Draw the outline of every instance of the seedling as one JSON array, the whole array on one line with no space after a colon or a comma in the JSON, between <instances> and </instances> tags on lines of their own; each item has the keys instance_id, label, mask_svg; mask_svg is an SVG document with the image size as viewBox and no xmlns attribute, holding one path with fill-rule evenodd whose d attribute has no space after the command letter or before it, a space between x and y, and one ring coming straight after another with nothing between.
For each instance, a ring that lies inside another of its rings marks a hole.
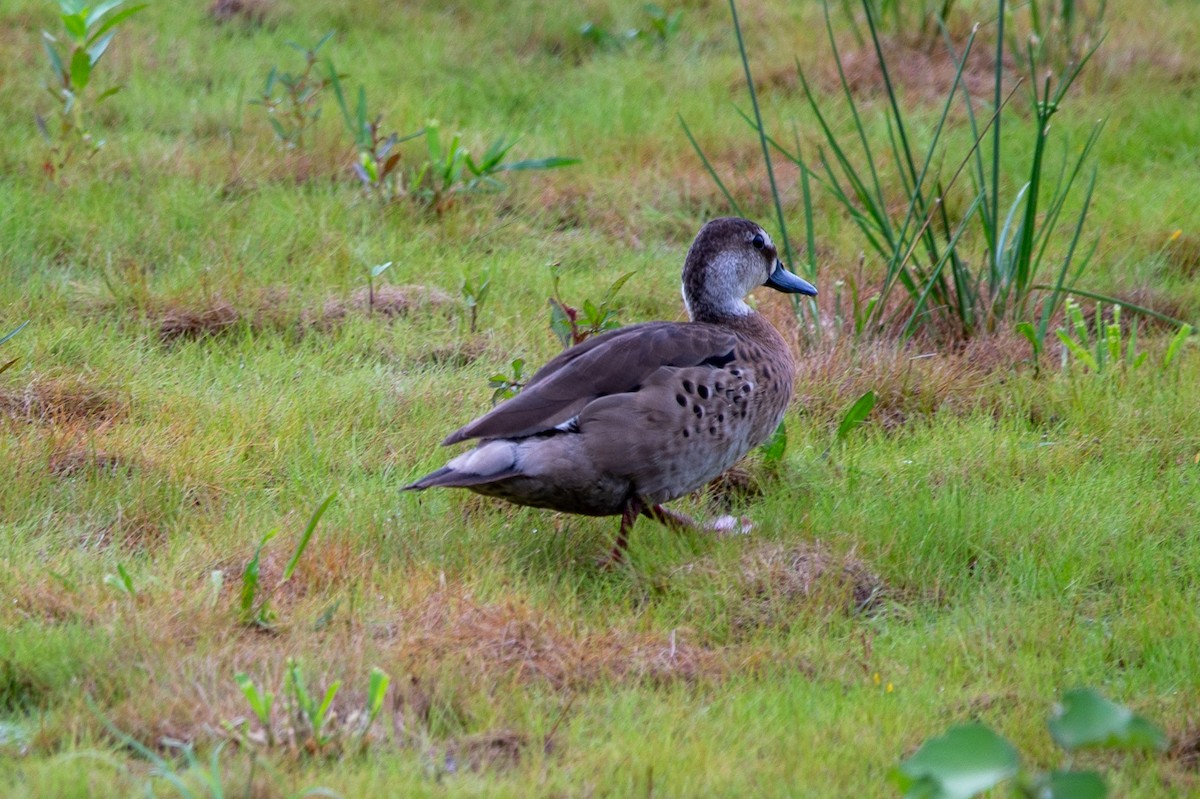
<instances>
[{"instance_id":1,"label":"seedling","mask_svg":"<svg viewBox=\"0 0 1200 799\"><path fill-rule=\"evenodd\" d=\"M281 72L274 65L269 72L260 97L248 102L265 108L270 124L280 142L290 148L303 147L305 133L320 119L322 94L332 83L329 75L320 76L314 75L320 49L335 35L332 30L309 49L291 40L286 43L304 56L304 69L297 73Z\"/></svg>"},{"instance_id":2,"label":"seedling","mask_svg":"<svg viewBox=\"0 0 1200 799\"><path fill-rule=\"evenodd\" d=\"M393 262L389 261L371 267L368 271L368 308L369 312L373 312L375 297L375 283L376 279L382 276L387 270L393 266Z\"/></svg>"},{"instance_id":3,"label":"seedling","mask_svg":"<svg viewBox=\"0 0 1200 799\"><path fill-rule=\"evenodd\" d=\"M369 730L382 709L383 705L390 682L390 676L378 667L373 667L370 673L369 678L367 704L367 719L360 736L360 741L364 740Z\"/></svg>"},{"instance_id":4,"label":"seedling","mask_svg":"<svg viewBox=\"0 0 1200 799\"><path fill-rule=\"evenodd\" d=\"M260 689L245 673L237 673L234 678L239 688L245 697L265 733L269 745L274 745L274 738L271 714L275 698L274 693L264 688Z\"/></svg>"},{"instance_id":5,"label":"seedling","mask_svg":"<svg viewBox=\"0 0 1200 799\"><path fill-rule=\"evenodd\" d=\"M92 104L97 106L123 88L120 84L112 85L92 99L88 96L88 87L92 85L97 66L113 40L118 25L145 7L140 5L119 9L126 0L104 0L93 7L80 0L58 0L60 15L66 33L60 53L60 40L48 31L43 31L43 43L55 80L45 88L58 104L59 125L53 133L47 118L36 115L38 129L50 148L50 155L43 168L51 179L56 179L80 148L90 160L103 146L104 140L96 138L90 130L87 112Z\"/></svg>"},{"instance_id":6,"label":"seedling","mask_svg":"<svg viewBox=\"0 0 1200 799\"><path fill-rule=\"evenodd\" d=\"M310 694L303 675L300 663L294 657L287 660L287 688L298 710L299 720L307 724L314 744L318 751L331 741L331 737L324 729L328 720L332 702L340 688L341 682L336 680L328 687L322 699L318 702L315 695Z\"/></svg>"},{"instance_id":7,"label":"seedling","mask_svg":"<svg viewBox=\"0 0 1200 799\"><path fill-rule=\"evenodd\" d=\"M128 598L132 599L136 597L136 592L132 578L122 563L117 563L117 574L106 574L103 579L103 583L121 592Z\"/></svg>"},{"instance_id":8,"label":"seedling","mask_svg":"<svg viewBox=\"0 0 1200 799\"><path fill-rule=\"evenodd\" d=\"M262 552L265 546L278 532L277 528L268 532L260 539L253 556L244 567L241 586L239 620L242 624L255 626L265 629L270 629L276 616L270 608L268 596L257 600L260 580L260 561Z\"/></svg>"},{"instance_id":9,"label":"seedling","mask_svg":"<svg viewBox=\"0 0 1200 799\"><path fill-rule=\"evenodd\" d=\"M461 293L468 312L468 325L469 333L473 335L477 332L478 314L487 298L490 286L490 276L485 272L473 278L464 277L461 284Z\"/></svg>"}]
</instances>

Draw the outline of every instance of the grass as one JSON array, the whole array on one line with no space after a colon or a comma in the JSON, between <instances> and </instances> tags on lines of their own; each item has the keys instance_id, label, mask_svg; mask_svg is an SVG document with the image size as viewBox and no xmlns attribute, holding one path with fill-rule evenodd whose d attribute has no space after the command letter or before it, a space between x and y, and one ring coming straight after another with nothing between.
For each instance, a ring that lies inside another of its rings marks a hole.
<instances>
[{"instance_id":1,"label":"grass","mask_svg":"<svg viewBox=\"0 0 1200 799\"><path fill-rule=\"evenodd\" d=\"M1 350L0 429L0 779L13 797L174 794L153 763L110 731L108 724L162 756L196 792L216 750L227 796L289 796L319 786L346 796L887 795L886 772L949 724L981 718L1044 768L1059 762L1043 721L1061 691L1088 684L1165 726L1174 747L1164 756L1086 755L1118 796L1176 796L1199 790L1196 650L1200 647L1200 491L1199 353L1189 344L1169 371L1155 369L1171 333L1139 329L1144 368L1100 376L1059 369L1055 343L1036 376L1021 338L1004 332L952 353L884 341L858 347L838 337L803 355L782 466L748 465L760 495L688 497L681 508L714 516L728 503L757 522L749 538L678 537L647 524L634 530L630 568L607 574L594 568L616 521L564 517L449 492L400 497L397 487L441 462L440 437L489 406L488 379L522 356L530 369L558 351L547 303L557 262L563 298L597 300L621 275L636 271L614 302L622 322L679 317L678 264L701 221L726 209L676 122L681 114L748 214L773 220L757 143L729 103L744 105L740 62L724 4L689 4L665 45L596 51L577 32L589 20L615 31L641 22L621 4L407 4L403 16L388 4L256 4L267 23L217 22L202 8L153 4L124 25L102 64L126 89L95 111L106 149L50 185L33 119L43 100L40 30L53 25L52 4L17 0L0 12L0 285L2 334L31 319ZM1055 124L1076 144L1106 115L1089 228L1102 233L1089 287L1158 298L1193 325L1200 316L1192 178L1199 121L1179 110L1191 9L1176 3L1139 10L1112 5L1110 34ZM271 67L331 29L326 50L394 130L414 130L433 117L478 153L499 135L520 135L512 159L562 152L584 159L568 169L515 175L503 193L468 196L440 216L364 197L349 169L354 150L330 105L296 151L281 149L253 97ZM316 697L340 680L326 730L349 740L374 666L391 675L388 699L362 745L317 753L293 744L239 746L226 725L253 717L236 673L281 696L292 657ZM777 3L742 11L754 74L795 74L794 54L827 100L838 97L818 6ZM821 311L830 315L839 279L875 286L884 265L868 260L853 224L829 197L815 194ZM260 583L277 618L270 633L239 622L240 576L264 534L277 527L260 558ZM817 140L796 87L780 81L759 93L766 126ZM866 423L830 449L842 413L869 388L879 399ZM460 285L486 272L491 284L472 333ZM792 229L803 219L796 170L777 172ZM288 580L283 574L318 504L337 492ZM884 136L880 87L861 85L861 112ZM914 90L915 136L928 134L940 108ZM370 267L389 261L371 309L364 300ZM786 328L791 305L761 296L760 307ZM124 568L133 594L104 582ZM167 738L196 746L191 759Z\"/></svg>"}]
</instances>

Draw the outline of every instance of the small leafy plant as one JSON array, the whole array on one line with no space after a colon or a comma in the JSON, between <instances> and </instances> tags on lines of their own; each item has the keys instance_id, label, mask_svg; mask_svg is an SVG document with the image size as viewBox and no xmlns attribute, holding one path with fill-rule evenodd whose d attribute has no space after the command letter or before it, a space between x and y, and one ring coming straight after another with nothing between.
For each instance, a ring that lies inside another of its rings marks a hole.
<instances>
[{"instance_id":1,"label":"small leafy plant","mask_svg":"<svg viewBox=\"0 0 1200 799\"><path fill-rule=\"evenodd\" d=\"M1024 799L1105 799L1107 788L1101 775L1094 771L1073 770L1070 766L1047 773L1031 773L1022 771L1018 752L1008 741L979 722L954 727L939 737L926 741L918 751L892 771L890 779L910 799L937 797L941 799L971 799L1013 778L1010 795ZM1077 750L1093 748L1164 751L1167 738L1159 728L1127 708L1109 701L1090 689L1076 689L1064 694L1061 706L1048 722L1051 738L1072 757Z\"/></svg>"},{"instance_id":2,"label":"small leafy plant","mask_svg":"<svg viewBox=\"0 0 1200 799\"><path fill-rule=\"evenodd\" d=\"M260 540L251 559L247 563L243 570L239 606L238 620L242 624L266 630L273 629L276 616L270 605L270 593L261 591L261 556L266 544L279 533L277 528L265 534ZM304 530L293 554L285 568L280 582L286 582L291 578L316 529L318 523L337 494L330 494L315 510Z\"/></svg>"},{"instance_id":3,"label":"small leafy plant","mask_svg":"<svg viewBox=\"0 0 1200 799\"><path fill-rule=\"evenodd\" d=\"M423 130L401 137L396 131L386 135L382 126L382 115L378 114L372 117L369 113L365 87L360 85L355 106L351 111L342 86L340 77L332 63L327 63L327 79L332 88L345 125L354 142L356 154L352 169L367 190L388 201L398 196L403 187L397 171L400 161L400 153L394 150L397 145L421 135Z\"/></svg>"},{"instance_id":4,"label":"small leafy plant","mask_svg":"<svg viewBox=\"0 0 1200 799\"><path fill-rule=\"evenodd\" d=\"M1115 304L1111 309L1111 321L1105 323L1103 303L1097 303L1095 315L1095 341L1092 341L1081 307L1073 299L1067 298L1064 307L1068 328L1057 328L1056 333L1063 345L1062 356L1064 369L1072 358L1096 374L1115 369L1133 370L1141 366L1147 360L1147 353L1138 351L1138 328L1136 317L1130 325L1127 340L1121 326L1121 306ZM1191 325L1183 324L1171 340L1160 364L1161 369L1165 370L1173 363L1192 330Z\"/></svg>"},{"instance_id":5,"label":"small leafy plant","mask_svg":"<svg viewBox=\"0 0 1200 799\"><path fill-rule=\"evenodd\" d=\"M234 678L262 731L261 736L252 736L245 731L245 719L226 723L225 727L242 744L256 743L271 746L282 744L313 754L329 754L342 751L346 743L355 740L360 747L366 744L369 731L382 711L391 679L387 672L374 666L369 674L365 706L338 719L333 709L333 703L343 683L336 679L322 693L311 691L301 661L290 657L286 662L281 695L282 717L277 718L273 711L276 706L276 694L265 687L258 685L244 673L237 673Z\"/></svg>"},{"instance_id":6,"label":"small leafy plant","mask_svg":"<svg viewBox=\"0 0 1200 799\"><path fill-rule=\"evenodd\" d=\"M643 28L629 28L618 33L592 21L584 23L580 28L580 36L589 44L601 50L621 50L629 43L637 41L646 41L661 45L665 45L677 36L681 28L682 10L668 12L655 3L645 3L642 8L645 24Z\"/></svg>"},{"instance_id":7,"label":"small leafy plant","mask_svg":"<svg viewBox=\"0 0 1200 799\"><path fill-rule=\"evenodd\" d=\"M329 719L332 702L341 686L341 681L337 680L328 686L322 698L318 701L316 694L311 694L305 681L299 661L290 657L287 662L287 689L297 712L297 720L307 726L313 747L319 752L332 740L332 736L325 729L326 723Z\"/></svg>"},{"instance_id":8,"label":"small leafy plant","mask_svg":"<svg viewBox=\"0 0 1200 799\"><path fill-rule=\"evenodd\" d=\"M122 563L117 563L117 574L106 574L103 579L103 583L124 594L127 598L132 599L136 597L137 593L134 583L131 576Z\"/></svg>"},{"instance_id":9,"label":"small leafy plant","mask_svg":"<svg viewBox=\"0 0 1200 799\"><path fill-rule=\"evenodd\" d=\"M508 141L505 136L496 139L477 162L463 143L461 133L453 133L447 142L443 143L440 123L436 120L429 120L424 127L427 155L425 160L416 170L409 183L409 191L414 198L439 214L451 206L457 196L465 193L500 190L504 185L496 176L502 172L550 169L579 163L580 159L567 157L552 157L511 162L503 161L517 140Z\"/></svg>"},{"instance_id":10,"label":"small leafy plant","mask_svg":"<svg viewBox=\"0 0 1200 799\"><path fill-rule=\"evenodd\" d=\"M249 704L265 734L268 745L274 745L274 730L272 720L272 711L275 700L275 694L264 687L260 688L244 673L238 672L234 677L236 683Z\"/></svg>"},{"instance_id":11,"label":"small leafy plant","mask_svg":"<svg viewBox=\"0 0 1200 799\"><path fill-rule=\"evenodd\" d=\"M561 267L556 263L550 266L552 277L552 295L548 300L551 312L550 328L565 349L578 344L592 336L620 326L613 303L617 294L623 286L636 272L629 272L620 276L611 284L598 304L586 299L579 308L569 305L562 299L560 291Z\"/></svg>"},{"instance_id":12,"label":"small leafy plant","mask_svg":"<svg viewBox=\"0 0 1200 799\"><path fill-rule=\"evenodd\" d=\"M669 13L657 4L647 3L642 7L648 21L646 32L657 44L665 45L678 34L683 11L679 10Z\"/></svg>"},{"instance_id":13,"label":"small leafy plant","mask_svg":"<svg viewBox=\"0 0 1200 799\"><path fill-rule=\"evenodd\" d=\"M44 164L44 171L55 180L80 149L89 160L104 146L104 140L95 137L90 128L87 111L118 92L123 87L119 84L111 86L91 99L88 90L93 84L96 68L117 33L116 27L146 6L138 5L120 9L126 0L103 0L93 6L81 0L57 0L65 34L63 43L48 31L43 31L43 43L55 80L45 88L58 104L56 130L52 130L50 121L39 114L36 118L38 129L50 148L49 158Z\"/></svg>"},{"instance_id":14,"label":"small leafy plant","mask_svg":"<svg viewBox=\"0 0 1200 799\"><path fill-rule=\"evenodd\" d=\"M494 406L503 400L516 396L524 385L524 370L525 360L521 358L515 358L510 365L511 370L509 374L497 373L489 378L489 387L493 388L492 405Z\"/></svg>"},{"instance_id":15,"label":"small leafy plant","mask_svg":"<svg viewBox=\"0 0 1200 799\"><path fill-rule=\"evenodd\" d=\"M307 48L293 41L287 41L287 45L301 53L304 58L304 67L299 73L281 72L274 65L269 71L260 97L248 102L263 107L268 115L268 120L279 141L289 148L299 148L303 146L305 133L320 119L322 94L332 83L330 75L315 74L320 50L335 34L331 30L311 48Z\"/></svg>"}]
</instances>

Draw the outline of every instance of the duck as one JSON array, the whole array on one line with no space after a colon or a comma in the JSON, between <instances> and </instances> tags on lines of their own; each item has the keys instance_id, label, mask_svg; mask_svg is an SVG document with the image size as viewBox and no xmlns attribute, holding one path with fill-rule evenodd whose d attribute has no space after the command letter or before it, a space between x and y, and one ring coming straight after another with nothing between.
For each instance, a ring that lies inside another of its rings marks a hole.
<instances>
[{"instance_id":1,"label":"duck","mask_svg":"<svg viewBox=\"0 0 1200 799\"><path fill-rule=\"evenodd\" d=\"M604 564L623 563L634 523L642 515L677 531L701 527L693 519L664 507L665 503L695 491L728 469L777 430L792 397L796 366L789 345L775 327L746 302L746 295L761 285L789 294L816 296L817 287L786 269L769 234L753 220L726 216L704 223L688 251L682 268L682 295L689 322L658 321L635 324L594 336L560 353L530 377L519 393L445 437L443 446L474 440L477 444L440 468L402 487L407 491L458 487L520 505L582 515L620 517L616 541Z\"/></svg>"}]
</instances>

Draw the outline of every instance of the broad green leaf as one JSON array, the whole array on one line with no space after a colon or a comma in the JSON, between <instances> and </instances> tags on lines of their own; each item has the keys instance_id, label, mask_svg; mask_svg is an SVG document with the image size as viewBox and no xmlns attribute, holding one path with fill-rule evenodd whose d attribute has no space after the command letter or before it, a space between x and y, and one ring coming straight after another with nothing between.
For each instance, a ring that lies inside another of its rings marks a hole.
<instances>
[{"instance_id":1,"label":"broad green leaf","mask_svg":"<svg viewBox=\"0 0 1200 799\"><path fill-rule=\"evenodd\" d=\"M302 534L301 538L292 557L283 571L282 581L289 580L298 564L299 560L307 547L321 518L333 500L336 496L336 491L327 496L314 512Z\"/></svg>"},{"instance_id":2,"label":"broad green leaf","mask_svg":"<svg viewBox=\"0 0 1200 799\"><path fill-rule=\"evenodd\" d=\"M51 35L43 32L43 43L52 67L59 81L65 83L67 75L61 59L53 43L55 41Z\"/></svg>"},{"instance_id":3,"label":"broad green leaf","mask_svg":"<svg viewBox=\"0 0 1200 799\"><path fill-rule=\"evenodd\" d=\"M260 540L252 557L247 563L243 571L240 601L241 621L247 623L253 621L253 607L258 587L260 576L260 563L261 553L266 544L278 533L278 527L265 534Z\"/></svg>"},{"instance_id":4,"label":"broad green leaf","mask_svg":"<svg viewBox=\"0 0 1200 799\"><path fill-rule=\"evenodd\" d=\"M87 51L90 61L93 66L100 60L115 35L115 31L112 31L89 46Z\"/></svg>"},{"instance_id":5,"label":"broad green leaf","mask_svg":"<svg viewBox=\"0 0 1200 799\"><path fill-rule=\"evenodd\" d=\"M1177 356L1184 343L1192 332L1192 326L1189 324L1184 324L1177 332L1169 344L1163 358L1162 365L1164 369L1170 366Z\"/></svg>"},{"instance_id":6,"label":"broad green leaf","mask_svg":"<svg viewBox=\"0 0 1200 799\"><path fill-rule=\"evenodd\" d=\"M62 16L63 23L71 37L81 44L85 43L87 34L87 26L84 17L80 14L69 14Z\"/></svg>"},{"instance_id":7,"label":"broad green leaf","mask_svg":"<svg viewBox=\"0 0 1200 799\"><path fill-rule=\"evenodd\" d=\"M868 390L855 401L845 414L837 430L836 439L843 440L852 430L863 422L876 404L876 396L872 390Z\"/></svg>"},{"instance_id":8,"label":"broad green leaf","mask_svg":"<svg viewBox=\"0 0 1200 799\"><path fill-rule=\"evenodd\" d=\"M85 21L88 27L92 26L109 11L123 4L126 0L103 0L94 7L87 10Z\"/></svg>"},{"instance_id":9,"label":"broad green leaf","mask_svg":"<svg viewBox=\"0 0 1200 799\"><path fill-rule=\"evenodd\" d=\"M581 163L582 159L574 157L548 157L550 158L524 160L508 164L503 164L496 167L495 171L539 170L562 167Z\"/></svg>"},{"instance_id":10,"label":"broad green leaf","mask_svg":"<svg viewBox=\"0 0 1200 799\"><path fill-rule=\"evenodd\" d=\"M382 707L390 681L390 676L384 671L378 667L372 667L369 678L368 701L367 705L369 717L373 719L377 716Z\"/></svg>"},{"instance_id":11,"label":"broad green leaf","mask_svg":"<svg viewBox=\"0 0 1200 799\"><path fill-rule=\"evenodd\" d=\"M612 301L626 282L636 274L636 270L625 273L619 277L611 284L606 293L604 304L606 305Z\"/></svg>"},{"instance_id":12,"label":"broad green leaf","mask_svg":"<svg viewBox=\"0 0 1200 799\"><path fill-rule=\"evenodd\" d=\"M70 74L72 87L78 93L83 91L86 87L90 79L91 66L91 62L87 52L81 49L77 49L73 51L70 65Z\"/></svg>"},{"instance_id":13,"label":"broad green leaf","mask_svg":"<svg viewBox=\"0 0 1200 799\"><path fill-rule=\"evenodd\" d=\"M98 105L106 99L118 93L123 89L123 85L116 85L107 89L99 95L97 97L94 102L95 105Z\"/></svg>"},{"instance_id":14,"label":"broad green leaf","mask_svg":"<svg viewBox=\"0 0 1200 799\"><path fill-rule=\"evenodd\" d=\"M928 740L914 755L900 764L891 774L892 781L911 799L969 799L1016 775L1019 769L1018 752L1009 742L982 724L975 723L953 727L942 736Z\"/></svg>"},{"instance_id":15,"label":"broad green leaf","mask_svg":"<svg viewBox=\"0 0 1200 799\"><path fill-rule=\"evenodd\" d=\"M1083 346L1070 337L1064 330L1060 329L1055 332L1060 340L1076 358L1083 362L1090 369L1095 372L1099 372L1099 364L1096 358Z\"/></svg>"},{"instance_id":16,"label":"broad green leaf","mask_svg":"<svg viewBox=\"0 0 1200 799\"><path fill-rule=\"evenodd\" d=\"M1100 775L1091 771L1056 771L1045 775L1037 781L1036 792L1037 799L1105 799L1107 792L1106 786Z\"/></svg>"},{"instance_id":17,"label":"broad green leaf","mask_svg":"<svg viewBox=\"0 0 1200 799\"><path fill-rule=\"evenodd\" d=\"M785 423L781 422L769 439L760 447L764 460L765 464L777 464L781 462L785 454L787 447L787 436Z\"/></svg>"},{"instance_id":18,"label":"broad green leaf","mask_svg":"<svg viewBox=\"0 0 1200 799\"><path fill-rule=\"evenodd\" d=\"M320 706L316 712L316 720L324 720L333 701L341 685L341 681L336 681L329 686Z\"/></svg>"},{"instance_id":19,"label":"broad green leaf","mask_svg":"<svg viewBox=\"0 0 1200 799\"><path fill-rule=\"evenodd\" d=\"M1035 358L1040 354L1041 346L1041 342L1038 340L1036 331L1033 325L1028 321L1018 323L1014 329L1023 336L1030 343L1033 354Z\"/></svg>"},{"instance_id":20,"label":"broad green leaf","mask_svg":"<svg viewBox=\"0 0 1200 799\"><path fill-rule=\"evenodd\" d=\"M118 24L147 7L143 4L125 9L104 21L91 35L89 40L89 44L113 28Z\"/></svg>"},{"instance_id":21,"label":"broad green leaf","mask_svg":"<svg viewBox=\"0 0 1200 799\"><path fill-rule=\"evenodd\" d=\"M1069 751L1087 747L1166 750L1167 738L1160 728L1123 706L1109 701L1091 689L1075 689L1064 694L1061 707L1048 723L1051 735L1060 746Z\"/></svg>"}]
</instances>

